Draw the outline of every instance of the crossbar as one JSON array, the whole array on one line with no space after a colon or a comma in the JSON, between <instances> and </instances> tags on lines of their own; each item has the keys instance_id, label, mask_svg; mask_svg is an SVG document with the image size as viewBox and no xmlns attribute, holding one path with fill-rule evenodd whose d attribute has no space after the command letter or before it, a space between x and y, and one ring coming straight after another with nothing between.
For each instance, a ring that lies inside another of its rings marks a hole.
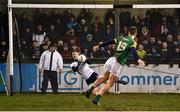
<instances>
[{"instance_id":1,"label":"crossbar","mask_svg":"<svg viewBox=\"0 0 180 112\"><path fill-rule=\"evenodd\" d=\"M133 8L137 9L148 8L180 8L180 4L138 4L128 5L108 4L9 4L8 7L11 8L78 8L83 9L81 8L96 9L105 9L120 8Z\"/></svg>"}]
</instances>

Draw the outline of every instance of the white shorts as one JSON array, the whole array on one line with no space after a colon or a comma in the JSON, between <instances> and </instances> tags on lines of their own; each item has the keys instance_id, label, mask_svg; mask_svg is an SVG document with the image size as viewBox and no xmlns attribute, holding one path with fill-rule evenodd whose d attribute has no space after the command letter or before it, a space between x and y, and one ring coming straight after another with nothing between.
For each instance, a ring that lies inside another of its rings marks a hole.
<instances>
[{"instance_id":1,"label":"white shorts","mask_svg":"<svg viewBox=\"0 0 180 112\"><path fill-rule=\"evenodd\" d=\"M104 66L104 69L110 72L111 74L112 72L115 76L119 77L123 67L124 66L120 65L116 58L117 57L110 57L106 62Z\"/></svg>"}]
</instances>

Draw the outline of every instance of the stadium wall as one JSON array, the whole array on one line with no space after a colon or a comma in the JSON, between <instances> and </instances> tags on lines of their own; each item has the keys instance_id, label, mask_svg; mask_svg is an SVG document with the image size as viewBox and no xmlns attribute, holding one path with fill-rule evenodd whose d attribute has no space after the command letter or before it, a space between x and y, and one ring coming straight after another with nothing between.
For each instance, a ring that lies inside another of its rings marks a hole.
<instances>
[{"instance_id":1,"label":"stadium wall","mask_svg":"<svg viewBox=\"0 0 180 112\"><path fill-rule=\"evenodd\" d=\"M177 73L180 73L180 68L179 70L178 65L174 65L173 68L169 68L169 65L167 65L163 64L158 66L150 65L142 69L133 66L129 67L125 66L121 74L120 79L125 81L129 83L126 85L118 84L114 85L110 92L121 93L179 93L180 91L180 77ZM69 64L65 64L63 70L64 72L59 75L58 76L59 89L57 90L60 92L81 92L87 89L87 85L86 85L85 81L83 81L81 76L77 73L69 72L67 71L71 70ZM37 64L22 64L22 76L23 74L22 80L23 78L22 85L23 83L22 90L24 92L40 92L42 77L43 76L39 74ZM14 84L14 88L13 88L15 92L19 92L19 77L18 68L17 70L18 65L14 63ZM90 66L97 72L97 73L102 74L104 70L102 64L94 64ZM5 77L6 71L6 64L2 63L0 65L0 69L2 72ZM52 92L50 84L49 83L48 92ZM0 87L0 92L4 91L4 87ZM173 74L177 74L177 75L173 75Z\"/></svg>"}]
</instances>

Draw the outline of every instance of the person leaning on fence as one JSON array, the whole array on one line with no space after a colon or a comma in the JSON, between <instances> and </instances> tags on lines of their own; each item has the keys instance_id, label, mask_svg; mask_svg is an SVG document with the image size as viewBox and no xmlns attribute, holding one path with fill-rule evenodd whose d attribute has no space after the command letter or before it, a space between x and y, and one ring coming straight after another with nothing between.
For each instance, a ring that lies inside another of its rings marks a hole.
<instances>
[{"instance_id":1,"label":"person leaning on fence","mask_svg":"<svg viewBox=\"0 0 180 112\"><path fill-rule=\"evenodd\" d=\"M40 58L39 65L39 71L41 75L43 72L43 78L41 92L43 94L47 93L46 92L46 90L48 85L48 81L50 80L52 88L54 94L58 94L58 87L57 76L57 72L61 72L63 67L63 61L62 57L59 52L58 53L55 49L55 45L54 44L50 44L49 48L47 49L49 50L44 51L41 56Z\"/></svg>"}]
</instances>

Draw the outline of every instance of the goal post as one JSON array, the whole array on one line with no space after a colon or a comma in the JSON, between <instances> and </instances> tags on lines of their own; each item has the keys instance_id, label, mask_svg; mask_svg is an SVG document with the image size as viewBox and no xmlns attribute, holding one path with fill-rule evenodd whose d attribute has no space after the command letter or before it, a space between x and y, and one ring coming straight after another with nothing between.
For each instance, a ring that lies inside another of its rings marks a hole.
<instances>
[{"instance_id":1,"label":"goal post","mask_svg":"<svg viewBox=\"0 0 180 112\"><path fill-rule=\"evenodd\" d=\"M13 20L12 17L13 19L12 12L12 8L13 7L8 7L8 18L9 32L9 50L8 57L6 57L10 59L8 59L9 61L9 72L8 70L9 74L7 75L6 73L6 76L10 76L9 81L10 79L10 88L9 91L10 89L9 94L10 96L13 95L13 87L12 89L13 81L13 70L14 72L13 67L13 25L12 24ZM8 0L8 6L10 6L12 4L12 0ZM8 64L7 65L8 67Z\"/></svg>"}]
</instances>

